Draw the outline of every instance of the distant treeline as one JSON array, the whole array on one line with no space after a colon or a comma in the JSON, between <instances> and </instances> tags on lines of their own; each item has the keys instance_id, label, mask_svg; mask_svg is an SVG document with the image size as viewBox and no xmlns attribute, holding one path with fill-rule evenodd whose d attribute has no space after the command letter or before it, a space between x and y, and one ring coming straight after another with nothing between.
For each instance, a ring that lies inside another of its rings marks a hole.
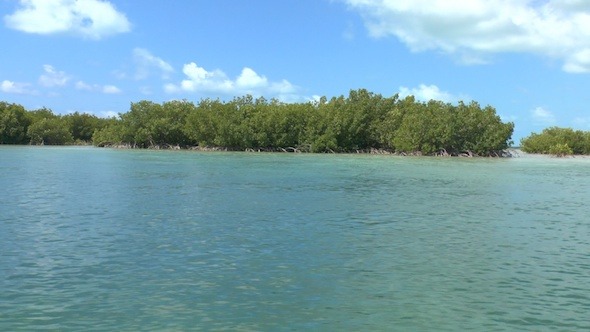
<instances>
[{"instance_id":1,"label":"distant treeline","mask_svg":"<svg viewBox=\"0 0 590 332\"><path fill-rule=\"evenodd\" d=\"M532 133L530 136L526 137L521 140L521 147L524 152L533 153L550 154L559 156L574 155L586 155L590 154L590 132L588 131L574 130L570 128L551 127L543 130L540 134L536 133Z\"/></svg>"},{"instance_id":2,"label":"distant treeline","mask_svg":"<svg viewBox=\"0 0 590 332\"><path fill-rule=\"evenodd\" d=\"M132 103L129 112L119 114L119 118L101 119L91 115L75 113L59 117L46 109L29 112L14 104L0 104L0 143L27 144L66 144L77 141L91 141L97 146L125 146L143 148L179 147L220 148L231 150L293 151L310 152L348 152L377 150L411 154L438 155L503 155L511 143L514 123L503 123L492 106L481 107L477 102L451 104L438 101L418 102L412 96L401 99L397 95L386 97L362 89L350 91L349 95L331 98L322 97L319 101L296 103L288 103L249 96L237 97L230 101L205 99L196 104L188 101L173 101L161 103L143 101Z\"/></svg>"},{"instance_id":3,"label":"distant treeline","mask_svg":"<svg viewBox=\"0 0 590 332\"><path fill-rule=\"evenodd\" d=\"M54 114L51 110L44 108L32 111L26 111L23 106L16 104L11 104L4 102L0 102L0 144L66 145L67 144L86 144L91 143L94 132L116 122L116 119L109 119L99 118L93 115L78 112L62 116Z\"/></svg>"}]
</instances>

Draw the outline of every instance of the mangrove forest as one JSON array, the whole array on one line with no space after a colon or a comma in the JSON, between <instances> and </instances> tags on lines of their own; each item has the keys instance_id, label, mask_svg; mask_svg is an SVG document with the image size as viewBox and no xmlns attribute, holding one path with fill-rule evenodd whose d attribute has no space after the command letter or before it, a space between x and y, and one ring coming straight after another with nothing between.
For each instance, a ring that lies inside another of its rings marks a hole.
<instances>
[{"instance_id":1,"label":"mangrove forest","mask_svg":"<svg viewBox=\"0 0 590 332\"><path fill-rule=\"evenodd\" d=\"M545 129L540 133L533 133L529 136L521 139L521 147L524 152L531 153L549 154L558 156L579 155L590 155L590 132L578 130L574 130L570 128L551 127Z\"/></svg>"},{"instance_id":2,"label":"mangrove forest","mask_svg":"<svg viewBox=\"0 0 590 332\"><path fill-rule=\"evenodd\" d=\"M114 118L106 119L87 114L76 113L58 116L48 109L28 111L16 104L0 103L0 144L61 144L90 143L100 147L221 149L239 151L342 152L360 152L383 151L402 154L437 155L502 156L510 145L514 123L503 123L492 106L481 107L477 102L451 104L433 100L426 102L417 101L412 95L401 99L397 94L387 97L360 89L350 91L348 95L330 98L323 97L316 101L289 103L246 95L227 101L216 99L203 99L197 103L184 100L156 103L146 100L132 103L129 110Z\"/></svg>"}]
</instances>

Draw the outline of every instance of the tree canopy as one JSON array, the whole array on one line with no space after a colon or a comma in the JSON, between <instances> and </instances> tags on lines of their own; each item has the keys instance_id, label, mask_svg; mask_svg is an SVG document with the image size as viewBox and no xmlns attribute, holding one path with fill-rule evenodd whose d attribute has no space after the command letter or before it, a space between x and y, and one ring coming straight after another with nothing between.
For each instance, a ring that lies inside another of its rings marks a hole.
<instances>
[{"instance_id":1,"label":"tree canopy","mask_svg":"<svg viewBox=\"0 0 590 332\"><path fill-rule=\"evenodd\" d=\"M574 130L570 128L551 127L545 129L540 133L533 133L529 136L522 139L521 142L521 147L524 152L531 153L549 154L561 156L570 155L586 155L590 154L590 132L578 130Z\"/></svg>"},{"instance_id":2,"label":"tree canopy","mask_svg":"<svg viewBox=\"0 0 590 332\"><path fill-rule=\"evenodd\" d=\"M92 138L95 131L107 125L112 120L106 119L102 119L90 114L82 114L77 112L63 116L54 114L51 110L46 108L30 111L26 111L23 106L4 102L0 102L0 144L26 144L49 145L58 145L78 143L88 143L92 142Z\"/></svg>"},{"instance_id":3,"label":"tree canopy","mask_svg":"<svg viewBox=\"0 0 590 332\"><path fill-rule=\"evenodd\" d=\"M0 144L24 144L28 143L27 131L32 121L31 117L21 105L13 104L9 104L5 102L0 102Z\"/></svg>"},{"instance_id":4,"label":"tree canopy","mask_svg":"<svg viewBox=\"0 0 590 332\"><path fill-rule=\"evenodd\" d=\"M162 146L192 146L225 148L233 150L282 150L312 152L349 152L382 149L400 153L441 154L499 155L510 146L514 123L503 123L492 106L482 107L476 102L453 104L438 101L418 102L412 96L401 99L397 95L386 97L360 89L350 91L349 95L301 103L288 103L249 96L237 97L229 101L205 99L196 104L186 101L173 101L160 104L146 101L131 104L130 111L120 115L120 119L95 133L93 140L97 146L125 145L142 148Z\"/></svg>"},{"instance_id":5,"label":"tree canopy","mask_svg":"<svg viewBox=\"0 0 590 332\"><path fill-rule=\"evenodd\" d=\"M378 150L407 154L442 155L502 155L512 142L513 123L503 123L492 106L482 107L476 102L452 104L439 101L419 102L412 97L400 98L397 94L389 97L359 89L350 91L348 95L297 103L286 103L273 99L258 98L248 95L225 101L217 99L204 99L197 103L184 100L159 103L144 100L131 104L129 112L119 114L119 118L101 119L92 115L76 113L60 116L46 109L27 112L19 105L0 103L0 135L3 144L66 144L91 141L97 146L125 146L141 148L172 147L220 148L232 150L294 151L309 152L352 152Z\"/></svg>"}]
</instances>

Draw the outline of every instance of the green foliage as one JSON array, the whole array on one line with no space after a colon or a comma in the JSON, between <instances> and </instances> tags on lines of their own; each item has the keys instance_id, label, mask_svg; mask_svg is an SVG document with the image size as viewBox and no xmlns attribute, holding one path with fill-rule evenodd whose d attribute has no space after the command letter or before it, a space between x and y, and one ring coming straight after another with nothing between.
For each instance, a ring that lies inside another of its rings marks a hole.
<instances>
[{"instance_id":1,"label":"green foliage","mask_svg":"<svg viewBox=\"0 0 590 332\"><path fill-rule=\"evenodd\" d=\"M52 112L54 111L44 107L43 108L35 110L29 112L29 114L32 120L32 122L35 122L40 121L44 119L52 119L60 117Z\"/></svg>"},{"instance_id":2,"label":"green foliage","mask_svg":"<svg viewBox=\"0 0 590 332\"><path fill-rule=\"evenodd\" d=\"M44 108L32 111L27 111L20 105L0 102L0 144L57 144L86 143L92 141L94 133L108 126L118 124L114 118L108 119L99 118L93 115L76 112L62 116L54 114L50 109ZM109 137L113 137L114 130L110 130Z\"/></svg>"},{"instance_id":3,"label":"green foliage","mask_svg":"<svg viewBox=\"0 0 590 332\"><path fill-rule=\"evenodd\" d=\"M46 108L41 109L29 112L32 119L32 123L28 128L27 135L30 139L30 144L47 145L61 145L71 143L73 139L66 121L63 117L55 114L50 110Z\"/></svg>"},{"instance_id":4,"label":"green foliage","mask_svg":"<svg viewBox=\"0 0 590 332\"><path fill-rule=\"evenodd\" d=\"M31 139L30 144L48 145L61 145L73 142L72 136L69 131L65 122L60 117L52 117L50 118L44 118L36 121L28 127L28 135Z\"/></svg>"},{"instance_id":5,"label":"green foliage","mask_svg":"<svg viewBox=\"0 0 590 332\"><path fill-rule=\"evenodd\" d=\"M378 94L374 94L364 89L350 91L348 97L341 96L332 98L329 102L324 96L316 105L309 104L308 127L306 131L306 140L313 152L325 152L330 151L343 152L383 147L382 140L383 133L386 129L382 124L390 110L397 100L397 95L391 98L384 98Z\"/></svg>"},{"instance_id":6,"label":"green foliage","mask_svg":"<svg viewBox=\"0 0 590 332\"><path fill-rule=\"evenodd\" d=\"M0 102L0 144L24 144L28 143L28 139L27 132L32 120L23 107L19 105Z\"/></svg>"},{"instance_id":7,"label":"green foliage","mask_svg":"<svg viewBox=\"0 0 590 332\"><path fill-rule=\"evenodd\" d=\"M81 114L77 112L63 116L56 115L50 109L44 108L32 111L26 111L23 106L15 104L9 104L5 102L0 102L0 144L49 144L54 145L69 144L74 142L90 142L95 131L104 127L110 123L113 119L102 119L93 115L85 114Z\"/></svg>"},{"instance_id":8,"label":"green foliage","mask_svg":"<svg viewBox=\"0 0 590 332\"><path fill-rule=\"evenodd\" d=\"M409 104L402 112L403 116L399 125L393 136L392 145L397 151L404 152L420 152L426 154L431 154L443 149L447 140L445 136L437 136L444 134L444 127L448 125L448 116L446 116L445 107L440 103L436 102L432 102L428 104L420 103L411 103L412 99L404 101Z\"/></svg>"},{"instance_id":9,"label":"green foliage","mask_svg":"<svg viewBox=\"0 0 590 332\"><path fill-rule=\"evenodd\" d=\"M476 103L452 105L438 101L418 102L412 96L400 100L397 95L387 98L363 89L349 91L349 95L301 103L286 103L248 95L227 101L205 99L196 104L185 101L173 101L160 104L148 101L132 103L129 111L111 119L100 119L92 115L75 113L59 117L47 109L26 112L20 108L5 104L0 105L0 125L2 142L11 143L30 141L34 144L65 144L74 141L91 141L98 146L125 145L142 148L176 146L218 147L238 150L253 149L319 152L348 152L382 149L398 152L430 154L446 153L455 155L463 153L482 155L491 155L508 148L513 129L513 123L502 123L492 107L482 108Z\"/></svg>"},{"instance_id":10,"label":"green foliage","mask_svg":"<svg viewBox=\"0 0 590 332\"><path fill-rule=\"evenodd\" d=\"M66 123L71 134L73 139L76 141L88 142L92 141L92 138L95 131L104 127L107 123L106 119L101 119L93 115L82 113L76 112L71 114L65 115L63 118Z\"/></svg>"},{"instance_id":11,"label":"green foliage","mask_svg":"<svg viewBox=\"0 0 590 332\"><path fill-rule=\"evenodd\" d=\"M111 119L104 127L95 131L92 138L92 141L95 146L103 147L106 146L114 146L124 144L124 134L125 130L121 122L120 122L115 119Z\"/></svg>"},{"instance_id":12,"label":"green foliage","mask_svg":"<svg viewBox=\"0 0 590 332\"><path fill-rule=\"evenodd\" d=\"M458 146L455 148L465 151L470 151L480 155L503 150L507 148L511 143L510 138L512 135L514 127L514 123L503 123L493 107L489 106L482 109L477 102L472 102L468 105L459 102L458 111L458 117L454 127L455 139Z\"/></svg>"},{"instance_id":13,"label":"green foliage","mask_svg":"<svg viewBox=\"0 0 590 332\"><path fill-rule=\"evenodd\" d=\"M195 105L185 102L165 103L161 105L145 101L133 104L129 112L121 115L121 121L95 133L95 144L118 143L141 147L148 147L160 144L182 144L235 149L260 149L275 150L287 148L313 152L347 152L377 148L403 152L434 154L444 151L450 154L467 153L481 155L490 155L508 148L513 129L513 123L502 123L492 107L482 108L476 103L453 105L437 101L417 102L412 96L399 101L397 94L389 98L361 89L350 91L348 97L341 96L330 99L323 97L317 102L295 103L282 103L276 100L256 99L249 95L226 102L206 99Z\"/></svg>"},{"instance_id":14,"label":"green foliage","mask_svg":"<svg viewBox=\"0 0 590 332\"><path fill-rule=\"evenodd\" d=\"M192 103L184 101L174 101L158 104L146 100L136 103L132 103L130 111L120 115L120 123L115 123L108 126L97 132L98 136L94 140L95 144L100 145L118 143L129 144L135 147L146 148L151 147L171 145L187 145L188 139L183 128L188 113L194 106Z\"/></svg>"},{"instance_id":15,"label":"green foliage","mask_svg":"<svg viewBox=\"0 0 590 332\"><path fill-rule=\"evenodd\" d=\"M551 154L561 157L574 154L573 153L572 147L571 149L568 144L562 144L558 143L551 146L548 151L550 155Z\"/></svg>"},{"instance_id":16,"label":"green foliage","mask_svg":"<svg viewBox=\"0 0 590 332\"><path fill-rule=\"evenodd\" d=\"M514 127L513 123L503 123L495 113L495 109L489 106L483 109L475 101L468 104L461 102L456 106L450 104L432 100L426 103L416 102L414 98L410 96L398 102L386 115L382 123L380 131L382 142L385 146L400 152L420 152L424 154L448 153L454 155L464 153L480 155L492 155L508 148Z\"/></svg>"},{"instance_id":17,"label":"green foliage","mask_svg":"<svg viewBox=\"0 0 590 332\"><path fill-rule=\"evenodd\" d=\"M586 132L569 128L551 127L543 130L540 134L534 133L522 139L521 144L522 150L529 153L534 153L563 155L576 154L574 155L590 154L590 132Z\"/></svg>"},{"instance_id":18,"label":"green foliage","mask_svg":"<svg viewBox=\"0 0 590 332\"><path fill-rule=\"evenodd\" d=\"M237 148L242 147L246 144L240 144L242 137L242 133L245 125L242 123L244 119L243 115L248 112L248 105L252 101L245 98L241 100L235 99L229 103L225 103L218 100L204 100L200 104L189 112L184 129L185 134L189 140L203 146L211 146Z\"/></svg>"}]
</instances>

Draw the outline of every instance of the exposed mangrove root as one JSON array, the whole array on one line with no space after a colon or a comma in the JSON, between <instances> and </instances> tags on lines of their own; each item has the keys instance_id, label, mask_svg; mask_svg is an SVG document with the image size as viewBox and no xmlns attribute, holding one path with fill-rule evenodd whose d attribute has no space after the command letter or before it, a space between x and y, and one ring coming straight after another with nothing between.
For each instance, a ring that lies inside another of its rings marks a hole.
<instances>
[{"instance_id":1,"label":"exposed mangrove root","mask_svg":"<svg viewBox=\"0 0 590 332\"><path fill-rule=\"evenodd\" d=\"M515 150L506 150L492 151L484 155L480 155L470 150L459 152L450 152L444 148L430 154L425 154L420 151L415 151L411 152L405 151L395 151L387 149L376 148L358 149L350 151L335 151L329 148L324 152L333 154L342 153L368 154L381 155L406 156L425 156L448 157L464 157L468 158L481 157L492 157L496 158L517 157L519 153ZM305 145L294 147L275 147L239 148L208 146L185 146L165 144L155 144L146 148L157 150L187 150L207 152L216 152L240 151L254 153L266 152L295 153L312 153L310 145ZM121 149L132 149L145 148L133 143L101 143L96 146L103 147Z\"/></svg>"},{"instance_id":2,"label":"exposed mangrove root","mask_svg":"<svg viewBox=\"0 0 590 332\"><path fill-rule=\"evenodd\" d=\"M446 149L442 148L444 149L439 150L438 152L434 154L436 156L445 157L449 157L452 155L448 153Z\"/></svg>"}]
</instances>

